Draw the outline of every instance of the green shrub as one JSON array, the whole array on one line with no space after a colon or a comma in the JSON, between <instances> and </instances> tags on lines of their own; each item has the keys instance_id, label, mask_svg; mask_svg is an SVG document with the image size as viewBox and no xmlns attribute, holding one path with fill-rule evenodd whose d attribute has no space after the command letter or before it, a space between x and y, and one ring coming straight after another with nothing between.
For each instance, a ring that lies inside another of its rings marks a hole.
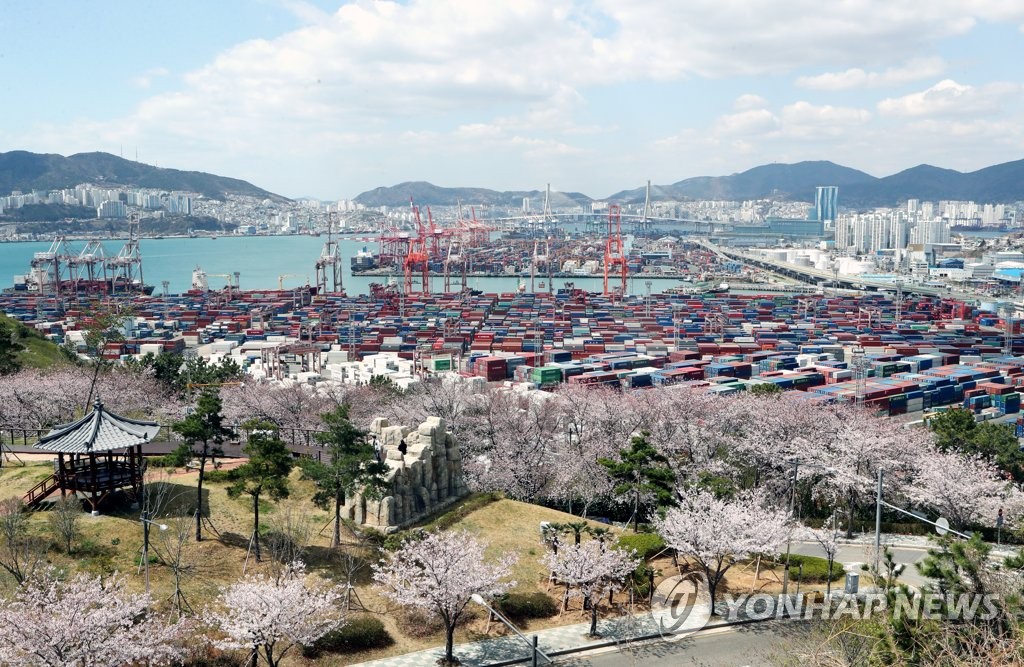
<instances>
[{"instance_id":1,"label":"green shrub","mask_svg":"<svg viewBox=\"0 0 1024 667\"><path fill-rule=\"evenodd\" d=\"M825 583L828 570L828 563L826 559L812 556L790 555L790 580L806 583ZM832 563L831 576L827 579L834 581L842 578L845 572L841 563L836 561ZM801 563L802 565L802 577L801 574Z\"/></svg>"},{"instance_id":2,"label":"green shrub","mask_svg":"<svg viewBox=\"0 0 1024 667\"><path fill-rule=\"evenodd\" d=\"M237 476L236 469L224 470L212 469L214 470L207 470L204 475L205 482L221 483L234 482Z\"/></svg>"},{"instance_id":3,"label":"green shrub","mask_svg":"<svg viewBox=\"0 0 1024 667\"><path fill-rule=\"evenodd\" d=\"M630 575L628 581L636 596L641 599L646 599L651 595L652 575L656 575L656 571L644 563L640 563L634 571Z\"/></svg>"},{"instance_id":4,"label":"green shrub","mask_svg":"<svg viewBox=\"0 0 1024 667\"><path fill-rule=\"evenodd\" d=\"M666 545L659 535L652 533L640 533L636 534L626 534L619 537L615 547L626 551L633 550L639 558L646 560L652 558L665 549Z\"/></svg>"},{"instance_id":5,"label":"green shrub","mask_svg":"<svg viewBox=\"0 0 1024 667\"><path fill-rule=\"evenodd\" d=\"M439 516L423 527L430 531L447 530L465 518L471 513L501 499L503 494L497 492L486 492L472 495L449 511Z\"/></svg>"},{"instance_id":6,"label":"green shrub","mask_svg":"<svg viewBox=\"0 0 1024 667\"><path fill-rule=\"evenodd\" d=\"M510 618L521 620L525 619L548 618L556 615L559 610L559 605L553 598L540 591L531 593L509 593L498 600L498 607L500 611Z\"/></svg>"},{"instance_id":7,"label":"green shrub","mask_svg":"<svg viewBox=\"0 0 1024 667\"><path fill-rule=\"evenodd\" d=\"M312 646L301 647L303 656L309 658L316 658L325 653L333 653L354 652L387 647L393 644L394 640L385 628L381 620L371 616L359 616L353 618L342 627L329 633L315 642Z\"/></svg>"}]
</instances>

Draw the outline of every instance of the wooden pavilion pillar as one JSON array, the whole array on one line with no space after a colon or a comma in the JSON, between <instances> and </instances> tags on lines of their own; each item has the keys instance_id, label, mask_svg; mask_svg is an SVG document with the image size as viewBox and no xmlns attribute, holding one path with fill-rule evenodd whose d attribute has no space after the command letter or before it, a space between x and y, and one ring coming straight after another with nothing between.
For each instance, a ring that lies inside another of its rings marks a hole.
<instances>
[{"instance_id":1,"label":"wooden pavilion pillar","mask_svg":"<svg viewBox=\"0 0 1024 667\"><path fill-rule=\"evenodd\" d=\"M94 452L90 450L89 455L89 461L91 477L91 497L90 504L92 508L92 511L96 511L98 502L96 495L98 483L97 481L96 456Z\"/></svg>"},{"instance_id":2,"label":"wooden pavilion pillar","mask_svg":"<svg viewBox=\"0 0 1024 667\"><path fill-rule=\"evenodd\" d=\"M137 452L139 456L139 462L141 465L141 444L134 447L129 447L127 451L130 477L130 483L137 500L140 493L139 478L142 476L137 474L136 456Z\"/></svg>"},{"instance_id":3,"label":"wooden pavilion pillar","mask_svg":"<svg viewBox=\"0 0 1024 667\"><path fill-rule=\"evenodd\" d=\"M116 487L116 481L114 472L113 451L107 449L106 464L107 475L103 498L112 493Z\"/></svg>"},{"instance_id":4,"label":"wooden pavilion pillar","mask_svg":"<svg viewBox=\"0 0 1024 667\"><path fill-rule=\"evenodd\" d=\"M64 470L64 458L63 453L58 453L58 468L56 472L57 483L60 489L62 498L66 496L67 491L66 486L66 478Z\"/></svg>"}]
</instances>

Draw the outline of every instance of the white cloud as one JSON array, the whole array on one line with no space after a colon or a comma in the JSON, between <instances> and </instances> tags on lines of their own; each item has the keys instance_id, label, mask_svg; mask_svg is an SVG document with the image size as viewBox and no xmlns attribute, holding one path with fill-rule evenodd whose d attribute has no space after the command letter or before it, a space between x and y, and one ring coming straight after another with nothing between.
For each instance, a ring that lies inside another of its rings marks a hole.
<instances>
[{"instance_id":1,"label":"white cloud","mask_svg":"<svg viewBox=\"0 0 1024 667\"><path fill-rule=\"evenodd\" d=\"M779 126L779 120L769 109L755 109L720 116L715 123L713 131L716 136L746 136L763 134L776 131Z\"/></svg>"},{"instance_id":2,"label":"white cloud","mask_svg":"<svg viewBox=\"0 0 1024 667\"><path fill-rule=\"evenodd\" d=\"M328 15L304 0L276 0L307 25L284 35L240 43L184 76L180 88L149 97L120 117L92 118L61 127L39 126L20 132L48 150L105 149L138 145L164 163L237 175L286 193L334 190L338 195L373 186L365 174L425 178L439 170L465 174L468 183L490 169L512 169L523 160L549 160L549 170L576 171L579 188L594 179L615 180L591 155L651 141L637 99L604 102L595 114L592 92L623 84L651 84L744 76L785 76L810 64L835 72L801 79L801 85L824 90L893 85L939 74L945 63L933 56L937 40L969 31L980 20L1024 21L1024 2L967 0L847 0L841 3L795 0L784 3L752 3L747 0L690 0L685 7L660 0L519 0L510 3L473 0L354 1ZM729 93L734 107L694 136L685 130L657 144L719 146L723 164L731 154L768 155L787 141L806 142L821 152L859 139L841 134L852 129L869 131L876 120L867 110L797 102L773 109L761 95ZM941 106L924 92L921 99L895 98L879 103L878 112L889 117L920 117L912 108ZM617 143L595 141L621 125ZM161 72L138 77L137 85L150 85ZM834 143L813 145L824 136Z\"/></svg>"},{"instance_id":3,"label":"white cloud","mask_svg":"<svg viewBox=\"0 0 1024 667\"><path fill-rule=\"evenodd\" d=\"M858 68L851 68L842 72L826 73L820 75L799 77L794 84L800 87L819 90L834 91L863 88L885 87L903 84L940 75L946 68L945 60L938 57L914 59L898 67L891 67L879 72L871 72Z\"/></svg>"},{"instance_id":4,"label":"white cloud","mask_svg":"<svg viewBox=\"0 0 1024 667\"><path fill-rule=\"evenodd\" d=\"M167 68L161 67L157 67L146 70L132 80L132 84L139 88L145 89L150 87L155 79L167 76L171 73Z\"/></svg>"},{"instance_id":5,"label":"white cloud","mask_svg":"<svg viewBox=\"0 0 1024 667\"><path fill-rule=\"evenodd\" d=\"M1023 86L1013 83L992 83L977 87L967 84L962 84L950 79L946 79L923 91L909 94L901 97L884 99L878 103L879 112L888 116L911 117L942 115L969 115L1000 112L1004 110L1008 101L1015 98L1020 102Z\"/></svg>"},{"instance_id":6,"label":"white cloud","mask_svg":"<svg viewBox=\"0 0 1024 667\"><path fill-rule=\"evenodd\" d=\"M733 106L734 110L741 111L764 108L768 106L768 101L762 96L754 94L745 94L740 96L734 101Z\"/></svg>"}]
</instances>

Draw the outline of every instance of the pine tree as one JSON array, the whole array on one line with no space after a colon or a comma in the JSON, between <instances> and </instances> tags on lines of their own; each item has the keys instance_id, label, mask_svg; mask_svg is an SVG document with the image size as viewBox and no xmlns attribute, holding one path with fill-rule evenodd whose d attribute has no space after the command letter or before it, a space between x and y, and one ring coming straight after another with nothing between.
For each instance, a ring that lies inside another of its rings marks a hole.
<instances>
[{"instance_id":1,"label":"pine tree","mask_svg":"<svg viewBox=\"0 0 1024 667\"><path fill-rule=\"evenodd\" d=\"M373 445L367 438L366 432L357 428L349 419L349 404L343 404L330 413L320 415L327 431L317 434L317 440L327 448L328 461L324 462L306 458L300 463L304 476L314 481L318 488L312 500L319 506L325 508L333 506L334 516L334 530L332 546L337 547L340 542L341 507L352 494L360 491L364 497L379 500L387 484L386 475L388 468L384 461L377 461Z\"/></svg>"},{"instance_id":2,"label":"pine tree","mask_svg":"<svg viewBox=\"0 0 1024 667\"><path fill-rule=\"evenodd\" d=\"M667 459L656 450L647 440L647 433L632 437L630 449L620 451L620 461L606 458L598 459L599 463L607 469L610 477L617 483L614 489L615 494L630 496L633 501L633 515L634 531L637 532L642 512L646 516L645 507L652 504L656 507L670 505L674 503L673 490L676 477L667 464Z\"/></svg>"},{"instance_id":3,"label":"pine tree","mask_svg":"<svg viewBox=\"0 0 1024 667\"><path fill-rule=\"evenodd\" d=\"M242 450L249 457L247 462L235 470L235 481L228 489L229 496L237 497L243 494L251 496L253 504L254 522L253 544L256 561L261 559L259 536L259 500L261 495L266 494L276 501L289 496L289 483L288 476L294 464L294 460L284 441L280 438L275 426L268 422L255 422L247 425L251 430L248 443Z\"/></svg>"},{"instance_id":4,"label":"pine tree","mask_svg":"<svg viewBox=\"0 0 1024 667\"><path fill-rule=\"evenodd\" d=\"M196 503L196 541L202 541L202 496L206 462L222 454L222 445L225 439L233 435L233 431L223 423L222 403L216 389L207 388L199 397L195 411L184 419L172 425L172 429L183 437L184 442L173 454L176 463L181 465L190 457L198 457L199 463Z\"/></svg>"}]
</instances>

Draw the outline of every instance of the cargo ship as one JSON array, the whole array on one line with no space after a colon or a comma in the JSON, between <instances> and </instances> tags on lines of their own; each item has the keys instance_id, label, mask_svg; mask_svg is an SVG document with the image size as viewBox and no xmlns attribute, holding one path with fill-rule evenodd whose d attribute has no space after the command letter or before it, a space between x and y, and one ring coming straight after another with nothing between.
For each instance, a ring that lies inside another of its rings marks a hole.
<instances>
[{"instance_id":1,"label":"cargo ship","mask_svg":"<svg viewBox=\"0 0 1024 667\"><path fill-rule=\"evenodd\" d=\"M364 246L364 247L353 256L350 261L351 270L353 274L360 273L372 270L378 267L377 257Z\"/></svg>"}]
</instances>

